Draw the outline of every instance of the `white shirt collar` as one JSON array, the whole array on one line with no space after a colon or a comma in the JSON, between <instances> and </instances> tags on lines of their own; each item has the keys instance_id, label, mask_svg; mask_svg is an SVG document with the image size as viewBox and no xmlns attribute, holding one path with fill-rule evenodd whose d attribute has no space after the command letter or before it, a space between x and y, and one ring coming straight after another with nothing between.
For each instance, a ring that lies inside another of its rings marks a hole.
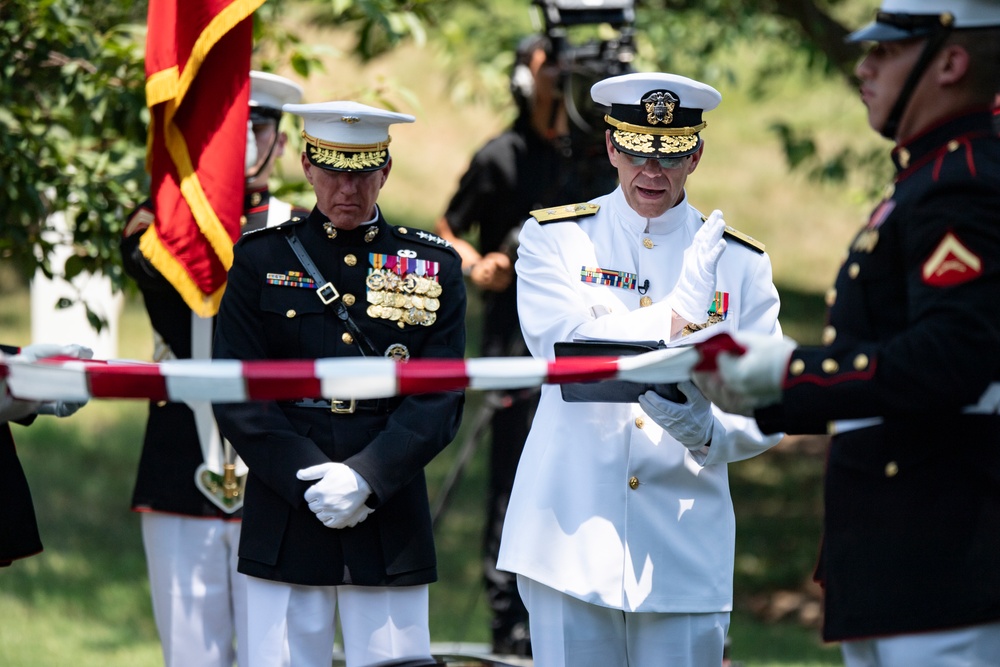
<instances>
[{"instance_id":1,"label":"white shirt collar","mask_svg":"<svg viewBox=\"0 0 1000 667\"><path fill-rule=\"evenodd\" d=\"M685 189L681 202L654 219L641 216L632 209L625 198L622 188L620 186L611 194L610 203L612 210L621 221L636 234L648 233L653 234L667 234L684 225L687 219L689 206Z\"/></svg>"}]
</instances>

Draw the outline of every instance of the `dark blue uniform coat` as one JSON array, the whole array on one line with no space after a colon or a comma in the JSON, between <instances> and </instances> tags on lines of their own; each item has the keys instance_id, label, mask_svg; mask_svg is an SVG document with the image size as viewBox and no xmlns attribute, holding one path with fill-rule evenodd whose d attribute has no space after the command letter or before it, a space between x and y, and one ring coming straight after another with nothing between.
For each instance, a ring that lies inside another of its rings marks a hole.
<instances>
[{"instance_id":1,"label":"dark blue uniform coat","mask_svg":"<svg viewBox=\"0 0 1000 667\"><path fill-rule=\"evenodd\" d=\"M17 455L13 438L8 423L0 423L0 567L10 565L12 561L39 553L43 547L40 539L30 490L22 467ZM18 353L18 348L1 345L0 349L7 354L12 355ZM27 424L34 420L34 414L17 423Z\"/></svg>"},{"instance_id":2,"label":"dark blue uniform coat","mask_svg":"<svg viewBox=\"0 0 1000 667\"><path fill-rule=\"evenodd\" d=\"M362 403L354 414L333 414L329 408L301 407L291 403L265 402L215 405L219 426L249 467L238 570L252 576L295 584L393 586L424 584L436 580L436 563L423 467L454 438L459 425L464 393L444 392ZM286 233L295 232L325 279L337 288L351 316L382 356L394 345L404 345L412 357L460 359L464 356L466 299L458 255L442 239L416 229L389 226L380 214L376 223L329 238L321 225L327 219L315 209L307 219L245 235L235 246L235 258L216 323L214 357L246 360L267 359L359 358L361 351L331 306L324 305L313 288L274 283L298 281L306 271L286 241ZM393 256L434 263L441 289L436 321L428 327L370 315L366 282L370 270ZM343 462L363 477L374 490L367 503L376 511L354 528L331 529L324 526L306 504L303 494L315 482L296 479L298 469L330 461Z\"/></svg>"},{"instance_id":3,"label":"dark blue uniform coat","mask_svg":"<svg viewBox=\"0 0 1000 667\"><path fill-rule=\"evenodd\" d=\"M984 110L939 125L893 150L897 171L893 192L876 210L858 235L830 293L825 347L800 347L793 354L780 405L757 411L757 421L766 432L822 433L830 420L876 418L878 424L833 435L826 474L824 537L817 576L825 588L825 639L836 640L936 630L1000 620L1000 422L996 401L984 400L975 413L962 412L1000 386L1000 139L991 128L991 115Z\"/></svg>"}]
</instances>

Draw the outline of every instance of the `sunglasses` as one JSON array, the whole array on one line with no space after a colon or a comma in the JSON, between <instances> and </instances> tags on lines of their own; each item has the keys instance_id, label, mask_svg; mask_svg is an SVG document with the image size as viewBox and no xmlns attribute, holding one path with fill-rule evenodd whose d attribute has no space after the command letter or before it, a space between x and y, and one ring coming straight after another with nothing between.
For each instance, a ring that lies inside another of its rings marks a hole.
<instances>
[{"instance_id":1,"label":"sunglasses","mask_svg":"<svg viewBox=\"0 0 1000 667\"><path fill-rule=\"evenodd\" d=\"M689 156L678 157L658 158L639 156L619 152L619 154L624 156L633 166L640 167L644 165L648 159L657 163L660 168L667 170L680 168Z\"/></svg>"}]
</instances>

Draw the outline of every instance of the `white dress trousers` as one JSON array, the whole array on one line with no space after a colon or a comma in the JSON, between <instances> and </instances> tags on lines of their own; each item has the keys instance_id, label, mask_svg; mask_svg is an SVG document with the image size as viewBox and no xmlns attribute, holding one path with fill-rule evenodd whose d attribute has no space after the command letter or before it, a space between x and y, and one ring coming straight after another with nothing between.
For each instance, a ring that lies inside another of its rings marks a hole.
<instances>
[{"instance_id":1,"label":"white dress trousers","mask_svg":"<svg viewBox=\"0 0 1000 667\"><path fill-rule=\"evenodd\" d=\"M247 576L237 573L237 551L241 525L239 521L191 517L155 512L147 512L140 515L154 614L166 667L248 667L245 629Z\"/></svg>"},{"instance_id":2,"label":"white dress trousers","mask_svg":"<svg viewBox=\"0 0 1000 667\"><path fill-rule=\"evenodd\" d=\"M675 667L718 667L722 665L724 644L729 625L729 612L691 614L669 613L631 613L583 602L574 597L563 594L525 577L518 576L518 589L529 611L534 667L602 667L632 665Z\"/></svg>"},{"instance_id":3,"label":"white dress trousers","mask_svg":"<svg viewBox=\"0 0 1000 667\"><path fill-rule=\"evenodd\" d=\"M842 642L841 647L846 667L995 667L1000 664L1000 622L991 623L949 630Z\"/></svg>"},{"instance_id":4,"label":"white dress trousers","mask_svg":"<svg viewBox=\"0 0 1000 667\"><path fill-rule=\"evenodd\" d=\"M282 651L288 648L291 667L331 667L335 637L335 621L338 604L347 667L366 667L387 661L404 658L430 658L428 597L429 587L425 585L406 587L305 586L248 577L248 607L249 667L273 667L281 664Z\"/></svg>"}]
</instances>

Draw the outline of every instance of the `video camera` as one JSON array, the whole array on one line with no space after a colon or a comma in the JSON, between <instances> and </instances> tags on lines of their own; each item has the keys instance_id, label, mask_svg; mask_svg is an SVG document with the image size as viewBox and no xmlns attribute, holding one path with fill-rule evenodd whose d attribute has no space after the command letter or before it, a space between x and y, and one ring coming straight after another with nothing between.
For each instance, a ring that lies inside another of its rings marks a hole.
<instances>
[{"instance_id":1,"label":"video camera","mask_svg":"<svg viewBox=\"0 0 1000 667\"><path fill-rule=\"evenodd\" d=\"M635 54L633 42L634 0L531 0L540 8L544 19L546 36L550 44L549 59L559 66L560 88L570 126L570 134L565 149L577 157L604 156L604 116L608 109L592 101L590 87L599 80L633 71L631 64ZM616 30L617 35L609 39L589 39L581 43L573 43L569 30L581 26L591 26L607 24Z\"/></svg>"}]
</instances>

